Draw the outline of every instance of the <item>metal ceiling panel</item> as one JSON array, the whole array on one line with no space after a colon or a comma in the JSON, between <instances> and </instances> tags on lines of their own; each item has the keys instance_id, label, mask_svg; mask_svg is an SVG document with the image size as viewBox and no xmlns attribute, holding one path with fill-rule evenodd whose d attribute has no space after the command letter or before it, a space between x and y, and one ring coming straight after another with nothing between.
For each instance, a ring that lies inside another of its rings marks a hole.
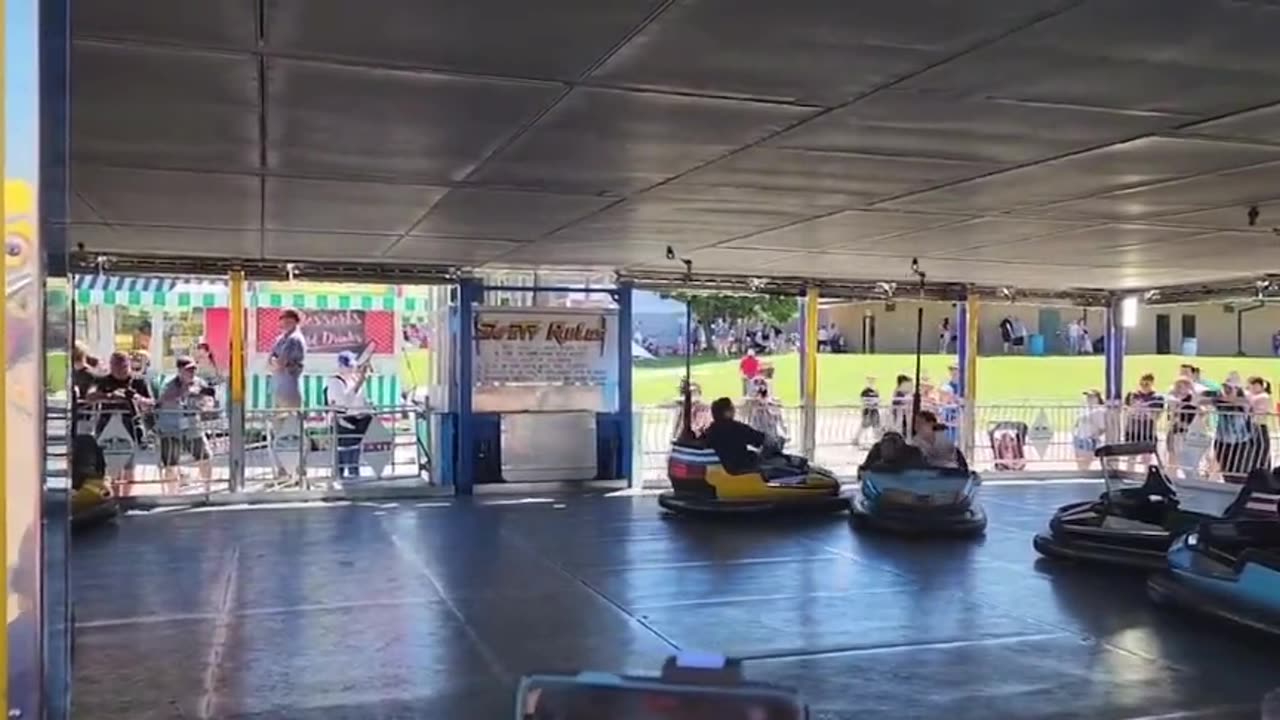
<instances>
[{"instance_id":1,"label":"metal ceiling panel","mask_svg":"<svg viewBox=\"0 0 1280 720\"><path fill-rule=\"evenodd\" d=\"M79 193L73 190L69 203L69 221L75 223L101 223L105 221L101 214L96 211ZM51 217L52 221L56 222L61 218Z\"/></svg>"},{"instance_id":2,"label":"metal ceiling panel","mask_svg":"<svg viewBox=\"0 0 1280 720\"><path fill-rule=\"evenodd\" d=\"M1081 223L996 217L992 218L980 218L899 235L886 242L858 242L830 249L834 251L845 251L881 252L904 256L951 254L964 255L966 249L1009 243L1082 229Z\"/></svg>"},{"instance_id":3,"label":"metal ceiling panel","mask_svg":"<svg viewBox=\"0 0 1280 720\"><path fill-rule=\"evenodd\" d=\"M899 199L887 204L905 209L1000 212L1015 208L1050 204L1190 176L1208 173L1280 159L1280 148L1188 138L1147 137L977 179Z\"/></svg>"},{"instance_id":4,"label":"metal ceiling panel","mask_svg":"<svg viewBox=\"0 0 1280 720\"><path fill-rule=\"evenodd\" d=\"M690 97L657 93L578 88L573 90L530 130L483 167L474 178L484 182L585 194L629 192L654 185L758 140L810 114L814 111L763 103Z\"/></svg>"},{"instance_id":5,"label":"metal ceiling panel","mask_svg":"<svg viewBox=\"0 0 1280 720\"><path fill-rule=\"evenodd\" d=\"M282 178L266 179L266 226L273 229L403 234L447 192L447 187Z\"/></svg>"},{"instance_id":6,"label":"metal ceiling panel","mask_svg":"<svg viewBox=\"0 0 1280 720\"><path fill-rule=\"evenodd\" d=\"M1231 206L1160 217L1159 222L1194 227L1225 229L1242 229L1248 223L1247 208ZM1258 204L1259 216L1256 231L1270 235L1272 227L1280 227L1280 199Z\"/></svg>"},{"instance_id":7,"label":"metal ceiling panel","mask_svg":"<svg viewBox=\"0 0 1280 720\"><path fill-rule=\"evenodd\" d=\"M879 211L847 211L746 237L726 244L727 248L754 248L788 250L820 250L874 242L880 239L930 227L955 224L964 220L961 216Z\"/></svg>"},{"instance_id":8,"label":"metal ceiling panel","mask_svg":"<svg viewBox=\"0 0 1280 720\"><path fill-rule=\"evenodd\" d=\"M364 0L357 9L347 0L265 0L268 43L272 50L328 56L398 65L500 75L572 79L588 69L660 4L657 0L544 0L534 3L522 0Z\"/></svg>"},{"instance_id":9,"label":"metal ceiling panel","mask_svg":"<svg viewBox=\"0 0 1280 720\"><path fill-rule=\"evenodd\" d=\"M1000 244L966 248L952 253L939 253L939 256L997 260L1075 264L1082 263L1105 266L1117 260L1116 253L1134 248L1154 247L1177 240L1204 234L1203 230L1124 224L1107 224L1060 233L1045 237ZM1163 257L1162 264L1167 267L1178 267L1177 257Z\"/></svg>"},{"instance_id":10,"label":"metal ceiling panel","mask_svg":"<svg viewBox=\"0 0 1280 720\"><path fill-rule=\"evenodd\" d=\"M522 246L518 243L496 240L482 240L467 238L458 238L406 236L384 253L384 259L408 262L467 265L471 266L484 264Z\"/></svg>"},{"instance_id":11,"label":"metal ceiling panel","mask_svg":"<svg viewBox=\"0 0 1280 720\"><path fill-rule=\"evenodd\" d=\"M643 197L682 200L702 200L723 203L729 206L742 205L804 215L817 215L849 207L850 197L839 193L807 192L789 192L774 189L705 185L694 182L692 178L685 177L645 192Z\"/></svg>"},{"instance_id":12,"label":"metal ceiling panel","mask_svg":"<svg viewBox=\"0 0 1280 720\"><path fill-rule=\"evenodd\" d=\"M339 174L349 178L394 178L400 181L436 182L461 179L560 92L556 84L469 78L430 73L380 70L274 59L268 65L268 166L286 172Z\"/></svg>"},{"instance_id":13,"label":"metal ceiling panel","mask_svg":"<svg viewBox=\"0 0 1280 720\"><path fill-rule=\"evenodd\" d=\"M922 268L932 283L979 283L985 280L1055 290L1089 285L1088 276L1089 268L1081 265L1049 265L955 259L944 262L922 262ZM768 264L767 271L787 275L893 281L898 283L896 298L906 301L918 296L914 287L915 277L910 271L910 258L869 253L833 255L817 253L807 253Z\"/></svg>"},{"instance_id":14,"label":"metal ceiling panel","mask_svg":"<svg viewBox=\"0 0 1280 720\"><path fill-rule=\"evenodd\" d=\"M757 147L742 152L691 173L689 179L694 183L806 193L832 194L847 197L850 205L862 204L956 180L980 175L993 170L994 166L959 161L823 152Z\"/></svg>"},{"instance_id":15,"label":"metal ceiling panel","mask_svg":"<svg viewBox=\"0 0 1280 720\"><path fill-rule=\"evenodd\" d=\"M270 259L345 260L359 259L363 261L377 261L399 238L394 234L369 234L269 231L263 236L263 257Z\"/></svg>"},{"instance_id":16,"label":"metal ceiling panel","mask_svg":"<svg viewBox=\"0 0 1280 720\"><path fill-rule=\"evenodd\" d=\"M695 270L707 271L713 268L717 271L728 272L765 273L766 265L793 257L796 253L762 250L750 250L719 248L711 248L695 251L689 254ZM660 267L668 270L674 263L664 258L659 258L652 262L639 264L645 267Z\"/></svg>"},{"instance_id":17,"label":"metal ceiling panel","mask_svg":"<svg viewBox=\"0 0 1280 720\"><path fill-rule=\"evenodd\" d=\"M224 173L159 171L85 166L72 168L71 179L72 189L86 201L106 223L200 227L207 228L258 228L261 211L260 181L256 176Z\"/></svg>"},{"instance_id":18,"label":"metal ceiling panel","mask_svg":"<svg viewBox=\"0 0 1280 720\"><path fill-rule=\"evenodd\" d=\"M846 0L700 0L675 3L609 60L593 77L605 81L653 88L776 99L834 105L923 68L987 36L1013 28L1038 11L1055 3L1050 0L971 0L962 4L937 0L900 0L896 2L850 2Z\"/></svg>"},{"instance_id":19,"label":"metal ceiling panel","mask_svg":"<svg viewBox=\"0 0 1280 720\"><path fill-rule=\"evenodd\" d=\"M256 47L258 14L255 0L130 0L126 9L116 0L76 0L71 3L71 30L75 37L124 39L162 44L189 44L207 46L252 49Z\"/></svg>"},{"instance_id":20,"label":"metal ceiling panel","mask_svg":"<svg viewBox=\"0 0 1280 720\"><path fill-rule=\"evenodd\" d=\"M884 90L843 109L806 123L770 142L773 146L798 149L853 152L948 159L995 164L1022 164L1184 123L1186 118L1179 116L997 100L983 97L962 97L946 94Z\"/></svg>"},{"instance_id":21,"label":"metal ceiling panel","mask_svg":"<svg viewBox=\"0 0 1280 720\"><path fill-rule=\"evenodd\" d=\"M1212 0L1173 3L1166 0L1118 0L1111 2L1086 2L988 47L935 68L903 84L908 88L945 90L966 94L1089 106L1159 111L1204 116L1231 111L1274 95L1280 76L1280 46L1274 41L1276 27L1280 27L1280 8L1271 3Z\"/></svg>"},{"instance_id":22,"label":"metal ceiling panel","mask_svg":"<svg viewBox=\"0 0 1280 720\"><path fill-rule=\"evenodd\" d=\"M615 201L608 198L513 191L461 188L451 191L440 200L413 230L414 234L523 240L532 240L596 211Z\"/></svg>"},{"instance_id":23,"label":"metal ceiling panel","mask_svg":"<svg viewBox=\"0 0 1280 720\"><path fill-rule=\"evenodd\" d=\"M258 167L259 147L257 64L252 57L103 44L77 41L71 50L71 142L76 163L92 162L190 169L248 170Z\"/></svg>"},{"instance_id":24,"label":"metal ceiling panel","mask_svg":"<svg viewBox=\"0 0 1280 720\"><path fill-rule=\"evenodd\" d=\"M680 246L707 245L791 223L804 217L794 212L744 204L735 204L695 199L651 198L642 195L599 213L549 236L550 242L573 242L596 241L669 243Z\"/></svg>"},{"instance_id":25,"label":"metal ceiling panel","mask_svg":"<svg viewBox=\"0 0 1280 720\"><path fill-rule=\"evenodd\" d=\"M1280 143L1280 103L1270 105L1188 127L1187 131L1215 136L1237 138L1275 143Z\"/></svg>"},{"instance_id":26,"label":"metal ceiling panel","mask_svg":"<svg viewBox=\"0 0 1280 720\"><path fill-rule=\"evenodd\" d=\"M639 264L649 264L662 261L665 257L666 243L621 243L616 242L566 243L542 242L526 244L501 257L501 262L525 265L540 265L624 267Z\"/></svg>"},{"instance_id":27,"label":"metal ceiling panel","mask_svg":"<svg viewBox=\"0 0 1280 720\"><path fill-rule=\"evenodd\" d=\"M132 226L114 227L103 225L76 225L68 227L68 241L71 248L83 244L86 252L92 253L146 255L183 255L213 257L260 258L260 234L255 230L167 228Z\"/></svg>"},{"instance_id":28,"label":"metal ceiling panel","mask_svg":"<svg viewBox=\"0 0 1280 720\"><path fill-rule=\"evenodd\" d=\"M1180 180L1113 193L1089 199L1051 206L1035 212L1056 217L1141 219L1189 212L1198 209L1237 204L1242 206L1237 223L1243 226L1245 219L1245 208L1256 202L1280 196L1280 162L1261 165Z\"/></svg>"}]
</instances>

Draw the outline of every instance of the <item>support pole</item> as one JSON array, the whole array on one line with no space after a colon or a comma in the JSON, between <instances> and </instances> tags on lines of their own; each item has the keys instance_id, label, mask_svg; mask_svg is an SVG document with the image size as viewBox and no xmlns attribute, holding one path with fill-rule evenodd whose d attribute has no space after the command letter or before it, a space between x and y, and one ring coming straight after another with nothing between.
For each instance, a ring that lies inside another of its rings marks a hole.
<instances>
[{"instance_id":1,"label":"support pole","mask_svg":"<svg viewBox=\"0 0 1280 720\"><path fill-rule=\"evenodd\" d=\"M1107 309L1105 323L1105 385L1106 399L1109 404L1117 404L1122 400L1124 392L1124 359L1126 351L1127 332L1122 323L1122 297L1113 297Z\"/></svg>"},{"instance_id":2,"label":"support pole","mask_svg":"<svg viewBox=\"0 0 1280 720\"><path fill-rule=\"evenodd\" d=\"M479 280L467 279L459 284L457 341L455 350L456 370L455 416L457 421L453 485L457 495L472 495L475 479L475 462L476 448L472 402L474 387L473 375L474 365L474 318L475 306L483 301L483 288Z\"/></svg>"},{"instance_id":3,"label":"support pole","mask_svg":"<svg viewBox=\"0 0 1280 720\"><path fill-rule=\"evenodd\" d=\"M246 452L245 431L246 410L245 401L246 374L245 339L246 332L245 277L243 270L233 270L229 276L228 298L229 314L229 354L230 372L228 392L228 399L230 491L237 492L243 490L245 475L245 456Z\"/></svg>"},{"instance_id":4,"label":"support pole","mask_svg":"<svg viewBox=\"0 0 1280 720\"><path fill-rule=\"evenodd\" d=\"M637 487L641 484L638 469L634 465L634 417L633 413L631 340L633 331L633 284L627 280L619 284L617 292L617 343L618 357L617 380L618 386L617 395L618 401L617 405L620 453L618 471L624 473L632 487Z\"/></svg>"},{"instance_id":5,"label":"support pole","mask_svg":"<svg viewBox=\"0 0 1280 720\"><path fill-rule=\"evenodd\" d=\"M960 370L958 388L961 405L961 421L960 436L961 448L967 457L972 457L976 446L977 420L976 400L977 394L977 369L979 353L979 335L980 313L979 299L976 294L970 294L964 302L957 304L957 365Z\"/></svg>"},{"instance_id":6,"label":"support pole","mask_svg":"<svg viewBox=\"0 0 1280 720\"><path fill-rule=\"evenodd\" d=\"M807 289L803 307L803 339L801 349L801 365L802 371L801 384L803 408L802 433L801 446L803 455L808 458L813 458L816 450L816 419L818 364L819 290L811 287Z\"/></svg>"}]
</instances>

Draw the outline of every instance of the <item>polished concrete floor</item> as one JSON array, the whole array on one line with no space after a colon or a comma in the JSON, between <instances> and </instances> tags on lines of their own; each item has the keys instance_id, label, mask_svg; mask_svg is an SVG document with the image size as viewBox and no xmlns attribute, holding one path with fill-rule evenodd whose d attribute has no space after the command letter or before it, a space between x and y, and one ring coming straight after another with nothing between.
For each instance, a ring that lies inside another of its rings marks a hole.
<instances>
[{"instance_id":1,"label":"polished concrete floor","mask_svg":"<svg viewBox=\"0 0 1280 720\"><path fill-rule=\"evenodd\" d=\"M1039 564L1029 542L1057 504L1097 494L1096 485L1044 484L984 488L991 525L984 541L914 542L853 534L843 517L804 524L710 524L660 518L653 498L570 497L547 500L480 498L470 501L171 512L123 519L119 526L78 539L72 571L78 623L74 685L75 717L96 720L168 718L286 718L302 720L409 718L510 718L513 683L524 672L557 669L654 671L675 648L719 650L746 658L750 677L800 687L819 718L1257 718L1260 696L1280 683L1280 654L1259 640L1148 606L1141 579L1083 568Z\"/></svg>"}]
</instances>

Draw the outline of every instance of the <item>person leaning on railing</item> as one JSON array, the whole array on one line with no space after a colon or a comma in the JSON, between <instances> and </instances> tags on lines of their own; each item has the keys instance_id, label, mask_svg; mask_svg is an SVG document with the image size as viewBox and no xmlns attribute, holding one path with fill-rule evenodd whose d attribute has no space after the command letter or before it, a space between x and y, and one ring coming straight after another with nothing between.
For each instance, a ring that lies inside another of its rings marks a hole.
<instances>
[{"instance_id":1,"label":"person leaning on railing","mask_svg":"<svg viewBox=\"0 0 1280 720\"><path fill-rule=\"evenodd\" d=\"M200 479L208 485L212 478L211 454L208 440L200 425L200 414L212 407L215 401L201 380L196 376L197 366L192 358L183 356L177 359L177 374L164 385L160 395L155 428L160 441L161 464L167 482L176 484L182 453L189 453L197 463Z\"/></svg>"}]
</instances>

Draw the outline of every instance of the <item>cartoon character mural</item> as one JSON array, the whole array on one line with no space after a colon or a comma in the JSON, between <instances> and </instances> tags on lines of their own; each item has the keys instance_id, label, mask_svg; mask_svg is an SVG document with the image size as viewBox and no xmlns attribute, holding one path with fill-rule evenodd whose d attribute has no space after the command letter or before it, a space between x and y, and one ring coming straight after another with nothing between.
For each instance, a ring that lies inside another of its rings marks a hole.
<instances>
[{"instance_id":1,"label":"cartoon character mural","mask_svg":"<svg viewBox=\"0 0 1280 720\"><path fill-rule=\"evenodd\" d=\"M4 440L10 448L40 448L43 422L39 422L41 394L44 387L40 368L41 336L41 284L36 194L31 183L9 178L4 184L6 301L5 348L6 419ZM36 452L10 452L3 454L6 467L5 505L8 518L6 538L7 543L9 706L27 716L38 706L35 690L39 676L39 606L40 588L38 526L32 523L38 516L41 469Z\"/></svg>"}]
</instances>

